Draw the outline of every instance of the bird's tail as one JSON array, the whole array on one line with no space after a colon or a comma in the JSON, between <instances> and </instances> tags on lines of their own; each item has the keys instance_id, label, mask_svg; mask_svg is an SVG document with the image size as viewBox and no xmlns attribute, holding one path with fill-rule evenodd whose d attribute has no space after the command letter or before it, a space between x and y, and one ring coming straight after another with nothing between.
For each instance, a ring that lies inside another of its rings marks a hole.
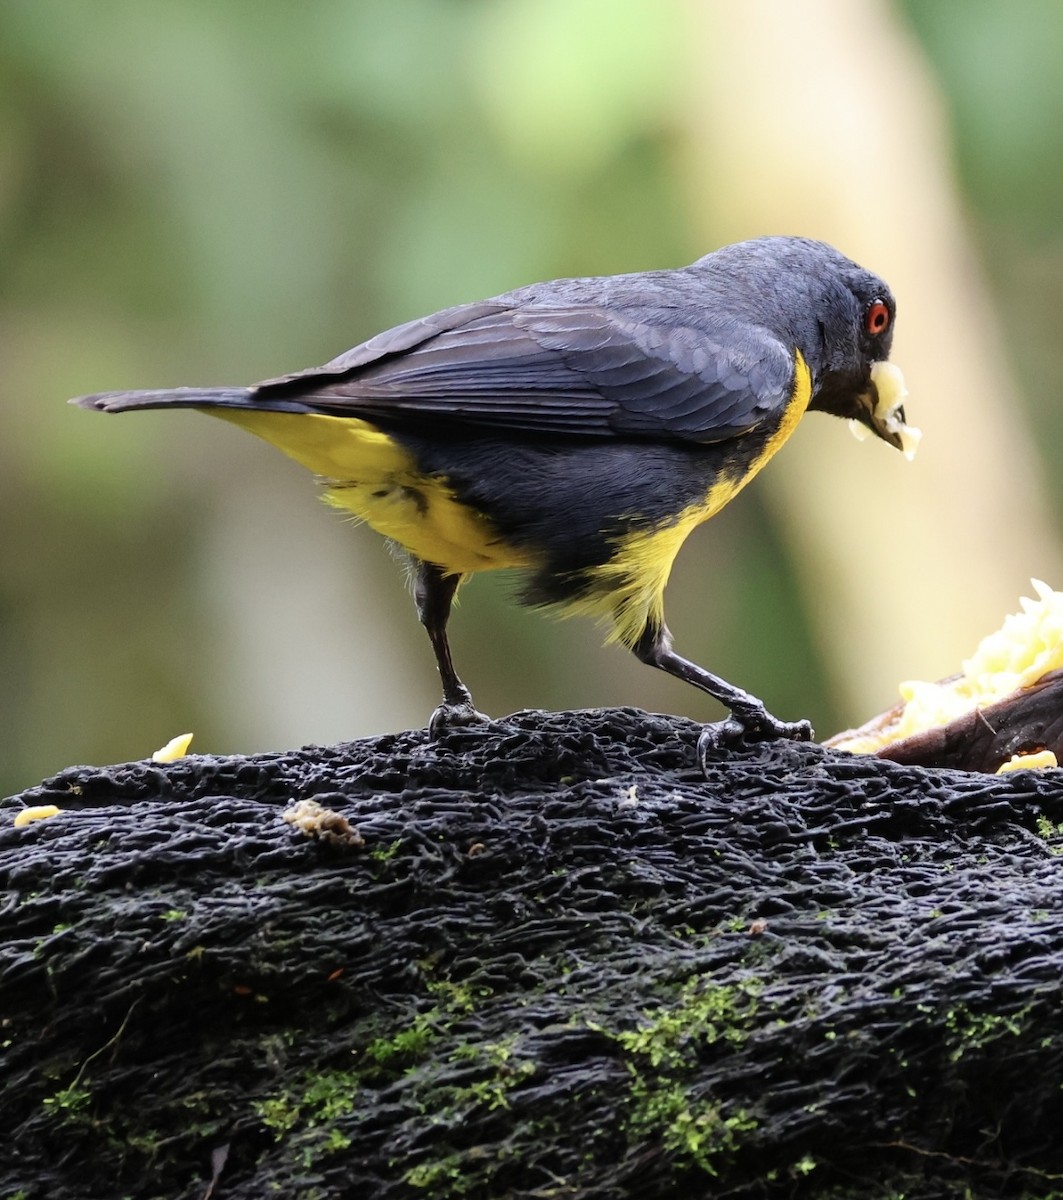
<instances>
[{"instance_id":1,"label":"bird's tail","mask_svg":"<svg viewBox=\"0 0 1063 1200\"><path fill-rule=\"evenodd\" d=\"M157 408L185 408L301 412L309 411L307 406L297 401L281 397L264 399L257 389L236 387L214 388L181 387L173 389L108 392L74 398L69 403L86 409L110 413Z\"/></svg>"},{"instance_id":2,"label":"bird's tail","mask_svg":"<svg viewBox=\"0 0 1063 1200\"><path fill-rule=\"evenodd\" d=\"M165 390L126 391L100 393L74 398L69 403L91 410L106 412L172 407L210 408L214 407L237 408L247 407L251 393L249 388L199 388L185 387Z\"/></svg>"}]
</instances>

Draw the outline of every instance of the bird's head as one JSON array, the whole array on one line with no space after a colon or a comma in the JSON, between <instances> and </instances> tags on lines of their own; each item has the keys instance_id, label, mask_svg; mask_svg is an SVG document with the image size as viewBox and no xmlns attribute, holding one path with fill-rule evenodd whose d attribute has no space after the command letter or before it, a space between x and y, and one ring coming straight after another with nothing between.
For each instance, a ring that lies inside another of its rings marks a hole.
<instances>
[{"instance_id":1,"label":"bird's head","mask_svg":"<svg viewBox=\"0 0 1063 1200\"><path fill-rule=\"evenodd\" d=\"M814 393L808 408L848 419L855 435L863 440L870 432L903 452L907 458L913 458L922 433L907 423L903 403L907 393L901 369L888 361L897 307L889 287L880 279L822 243L803 243L811 263L820 269L810 271L811 295L797 343L805 351L813 376Z\"/></svg>"}]
</instances>

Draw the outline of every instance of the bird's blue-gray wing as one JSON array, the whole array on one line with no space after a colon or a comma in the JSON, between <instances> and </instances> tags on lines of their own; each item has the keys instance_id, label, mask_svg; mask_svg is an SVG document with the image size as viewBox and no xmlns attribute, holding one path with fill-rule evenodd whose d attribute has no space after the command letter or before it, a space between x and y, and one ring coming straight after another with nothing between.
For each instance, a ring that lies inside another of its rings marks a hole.
<instances>
[{"instance_id":1,"label":"bird's blue-gray wing","mask_svg":"<svg viewBox=\"0 0 1063 1200\"><path fill-rule=\"evenodd\" d=\"M445 311L389 330L319 368L264 383L251 390L249 402L266 407L274 403L337 415L361 416L397 424L438 425L542 436L634 437L713 442L733 437L779 415L789 398L794 376L794 357L788 348L762 329L710 317L697 329L676 313L655 309L646 314L588 304L511 306L490 301Z\"/></svg>"}]
</instances>

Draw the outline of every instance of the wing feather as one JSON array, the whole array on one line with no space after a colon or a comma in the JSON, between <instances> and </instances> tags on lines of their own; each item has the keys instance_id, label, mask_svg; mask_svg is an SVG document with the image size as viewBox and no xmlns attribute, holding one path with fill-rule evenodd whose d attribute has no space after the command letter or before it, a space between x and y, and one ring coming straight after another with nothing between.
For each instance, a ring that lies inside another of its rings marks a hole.
<instances>
[{"instance_id":1,"label":"wing feather","mask_svg":"<svg viewBox=\"0 0 1063 1200\"><path fill-rule=\"evenodd\" d=\"M781 413L789 397L794 371L794 356L780 341L761 328L701 315L700 328L690 324L690 315L658 306L644 310L616 309L602 304L508 303L503 299L450 309L385 332L319 368L259 384L251 396L255 404L297 399L310 410L335 415L355 415L401 424L438 424L546 436L639 437L711 442L733 437Z\"/></svg>"}]
</instances>

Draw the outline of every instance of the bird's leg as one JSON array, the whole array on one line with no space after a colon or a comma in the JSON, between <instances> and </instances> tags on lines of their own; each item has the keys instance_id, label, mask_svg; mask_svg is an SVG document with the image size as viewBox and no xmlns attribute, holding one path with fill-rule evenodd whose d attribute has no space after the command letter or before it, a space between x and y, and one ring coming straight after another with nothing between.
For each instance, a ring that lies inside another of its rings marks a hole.
<instances>
[{"instance_id":1,"label":"bird's leg","mask_svg":"<svg viewBox=\"0 0 1063 1200\"><path fill-rule=\"evenodd\" d=\"M429 732L436 737L449 726L485 722L489 719L475 710L469 689L463 684L454 667L446 630L454 595L461 581L461 575L444 573L438 566L417 561L413 592L419 618L430 638L443 688L443 702L433 713L429 722Z\"/></svg>"},{"instance_id":2,"label":"bird's leg","mask_svg":"<svg viewBox=\"0 0 1063 1200\"><path fill-rule=\"evenodd\" d=\"M809 721L783 722L768 712L762 701L673 652L670 632L665 625L650 622L632 648L640 661L660 669L706 692L727 707L732 714L727 720L705 725L698 743L698 755L703 768L708 753L721 746L743 740L768 740L780 738L802 741L810 740L813 732Z\"/></svg>"}]
</instances>

